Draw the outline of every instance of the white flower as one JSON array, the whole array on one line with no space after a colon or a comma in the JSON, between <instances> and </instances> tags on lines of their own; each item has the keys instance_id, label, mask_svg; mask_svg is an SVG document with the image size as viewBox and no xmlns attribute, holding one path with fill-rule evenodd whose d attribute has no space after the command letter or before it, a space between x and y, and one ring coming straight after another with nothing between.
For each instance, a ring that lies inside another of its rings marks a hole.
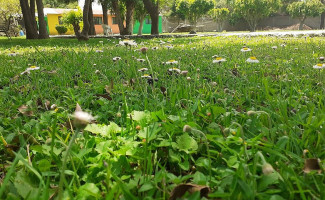
<instances>
[{"instance_id":1,"label":"white flower","mask_svg":"<svg viewBox=\"0 0 325 200\"><path fill-rule=\"evenodd\" d=\"M166 62L167 65L174 64L178 64L178 61L174 60L170 60Z\"/></svg>"},{"instance_id":2,"label":"white flower","mask_svg":"<svg viewBox=\"0 0 325 200\"><path fill-rule=\"evenodd\" d=\"M56 104L52 104L50 107L51 110L53 110L57 108L57 105Z\"/></svg>"},{"instance_id":3,"label":"white flower","mask_svg":"<svg viewBox=\"0 0 325 200\"><path fill-rule=\"evenodd\" d=\"M96 50L96 53L103 53L103 50Z\"/></svg>"},{"instance_id":4,"label":"white flower","mask_svg":"<svg viewBox=\"0 0 325 200\"><path fill-rule=\"evenodd\" d=\"M101 71L97 70L96 69L95 74L99 74L100 72Z\"/></svg>"},{"instance_id":5,"label":"white flower","mask_svg":"<svg viewBox=\"0 0 325 200\"><path fill-rule=\"evenodd\" d=\"M99 41L100 44L103 44L103 41Z\"/></svg>"},{"instance_id":6,"label":"white flower","mask_svg":"<svg viewBox=\"0 0 325 200\"><path fill-rule=\"evenodd\" d=\"M214 61L213 59L213 63L219 63L224 62L227 60L221 57L217 57Z\"/></svg>"},{"instance_id":7,"label":"white flower","mask_svg":"<svg viewBox=\"0 0 325 200\"><path fill-rule=\"evenodd\" d=\"M88 124L93 120L94 120L94 117L88 113L83 111L77 111L73 113L74 121L74 125L78 127L84 127Z\"/></svg>"},{"instance_id":8,"label":"white flower","mask_svg":"<svg viewBox=\"0 0 325 200\"><path fill-rule=\"evenodd\" d=\"M148 71L148 68L142 68L138 70L139 72Z\"/></svg>"},{"instance_id":9,"label":"white flower","mask_svg":"<svg viewBox=\"0 0 325 200\"><path fill-rule=\"evenodd\" d=\"M251 57L247 59L246 62L253 63L259 63L259 59L258 61L256 57Z\"/></svg>"},{"instance_id":10,"label":"white flower","mask_svg":"<svg viewBox=\"0 0 325 200\"><path fill-rule=\"evenodd\" d=\"M285 44L284 43L279 46L284 47L287 45Z\"/></svg>"},{"instance_id":11,"label":"white flower","mask_svg":"<svg viewBox=\"0 0 325 200\"><path fill-rule=\"evenodd\" d=\"M317 64L312 67L315 69L321 69L325 68L325 64Z\"/></svg>"},{"instance_id":12,"label":"white flower","mask_svg":"<svg viewBox=\"0 0 325 200\"><path fill-rule=\"evenodd\" d=\"M137 59L137 61L141 62L145 62L145 59Z\"/></svg>"},{"instance_id":13,"label":"white flower","mask_svg":"<svg viewBox=\"0 0 325 200\"><path fill-rule=\"evenodd\" d=\"M187 81L191 81L191 77L187 77L187 79L186 77Z\"/></svg>"},{"instance_id":14,"label":"white flower","mask_svg":"<svg viewBox=\"0 0 325 200\"><path fill-rule=\"evenodd\" d=\"M31 66L29 67L23 72L20 74L22 75L26 73L30 74L30 71L38 70L41 68L36 66L35 66Z\"/></svg>"},{"instance_id":15,"label":"white flower","mask_svg":"<svg viewBox=\"0 0 325 200\"><path fill-rule=\"evenodd\" d=\"M186 76L188 73L188 71L186 70L182 71L181 70L181 74L184 76Z\"/></svg>"},{"instance_id":16,"label":"white flower","mask_svg":"<svg viewBox=\"0 0 325 200\"><path fill-rule=\"evenodd\" d=\"M17 56L19 54L17 53L9 53L8 56Z\"/></svg>"},{"instance_id":17,"label":"white flower","mask_svg":"<svg viewBox=\"0 0 325 200\"><path fill-rule=\"evenodd\" d=\"M34 66L31 66L25 70L29 70L27 71L39 70L40 68L41 67Z\"/></svg>"},{"instance_id":18,"label":"white flower","mask_svg":"<svg viewBox=\"0 0 325 200\"><path fill-rule=\"evenodd\" d=\"M171 68L167 70L170 72L174 72L181 73L181 70L177 68Z\"/></svg>"},{"instance_id":19,"label":"white flower","mask_svg":"<svg viewBox=\"0 0 325 200\"><path fill-rule=\"evenodd\" d=\"M153 78L148 74L143 74L145 75L141 76L141 78Z\"/></svg>"},{"instance_id":20,"label":"white flower","mask_svg":"<svg viewBox=\"0 0 325 200\"><path fill-rule=\"evenodd\" d=\"M132 46L137 46L137 43L133 40L122 40L124 41L119 41L119 44L122 45L129 46L127 45Z\"/></svg>"},{"instance_id":21,"label":"white flower","mask_svg":"<svg viewBox=\"0 0 325 200\"><path fill-rule=\"evenodd\" d=\"M113 61L116 61L121 60L121 57L115 57L114 56Z\"/></svg>"},{"instance_id":22,"label":"white flower","mask_svg":"<svg viewBox=\"0 0 325 200\"><path fill-rule=\"evenodd\" d=\"M247 52L252 51L252 49L245 47L244 46L241 50L241 52Z\"/></svg>"},{"instance_id":23,"label":"white flower","mask_svg":"<svg viewBox=\"0 0 325 200\"><path fill-rule=\"evenodd\" d=\"M217 55L213 55L212 58L216 58L220 56Z\"/></svg>"},{"instance_id":24,"label":"white flower","mask_svg":"<svg viewBox=\"0 0 325 200\"><path fill-rule=\"evenodd\" d=\"M158 47L152 47L152 50L158 50Z\"/></svg>"},{"instance_id":25,"label":"white flower","mask_svg":"<svg viewBox=\"0 0 325 200\"><path fill-rule=\"evenodd\" d=\"M173 49L175 47L168 45L164 47L168 48L166 49Z\"/></svg>"},{"instance_id":26,"label":"white flower","mask_svg":"<svg viewBox=\"0 0 325 200\"><path fill-rule=\"evenodd\" d=\"M277 49L277 46L272 46L273 51L274 50Z\"/></svg>"}]
</instances>

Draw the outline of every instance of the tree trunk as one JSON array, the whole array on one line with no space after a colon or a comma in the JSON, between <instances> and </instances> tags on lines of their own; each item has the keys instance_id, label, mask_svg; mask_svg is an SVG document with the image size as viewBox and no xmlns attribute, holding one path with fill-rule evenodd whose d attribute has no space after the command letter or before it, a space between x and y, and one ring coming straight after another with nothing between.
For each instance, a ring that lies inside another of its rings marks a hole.
<instances>
[{"instance_id":1,"label":"tree trunk","mask_svg":"<svg viewBox=\"0 0 325 200\"><path fill-rule=\"evenodd\" d=\"M28 0L20 0L21 9L23 14L23 16L26 32L26 39L37 39L38 37L37 29L36 28L32 22L32 18L36 19L35 18L35 17L36 16L32 17L29 5L28 4Z\"/></svg>"},{"instance_id":2,"label":"tree trunk","mask_svg":"<svg viewBox=\"0 0 325 200\"><path fill-rule=\"evenodd\" d=\"M150 16L152 21L151 28L151 34L154 35L159 35L159 0L157 0L157 3L155 4L151 1L153 0L143 0L144 5Z\"/></svg>"},{"instance_id":3,"label":"tree trunk","mask_svg":"<svg viewBox=\"0 0 325 200\"><path fill-rule=\"evenodd\" d=\"M108 24L108 17L107 13L108 9L108 5L107 2L105 2L100 5L102 5L103 17L103 24L109 25Z\"/></svg>"},{"instance_id":4,"label":"tree trunk","mask_svg":"<svg viewBox=\"0 0 325 200\"><path fill-rule=\"evenodd\" d=\"M139 24L138 35L142 35L143 27L145 16L146 15L141 15L143 16L140 16L139 20L140 26Z\"/></svg>"},{"instance_id":5,"label":"tree trunk","mask_svg":"<svg viewBox=\"0 0 325 200\"><path fill-rule=\"evenodd\" d=\"M123 20L120 11L120 6L118 1L117 0L113 0L112 2L112 6L118 23L119 30L121 35L132 35L133 31L133 17L135 6L135 1L127 1L125 2L126 6L126 26L124 26L124 18Z\"/></svg>"},{"instance_id":6,"label":"tree trunk","mask_svg":"<svg viewBox=\"0 0 325 200\"><path fill-rule=\"evenodd\" d=\"M113 0L112 3L113 10L115 14L116 19L118 24L120 35L121 33L121 36L124 31L124 27L123 20L121 16L119 3L118 0Z\"/></svg>"},{"instance_id":7,"label":"tree trunk","mask_svg":"<svg viewBox=\"0 0 325 200\"><path fill-rule=\"evenodd\" d=\"M91 0L89 8L88 17L89 27L90 25L88 33L90 35L96 35L95 27L94 23L93 14L92 6L92 2Z\"/></svg>"},{"instance_id":8,"label":"tree trunk","mask_svg":"<svg viewBox=\"0 0 325 200\"><path fill-rule=\"evenodd\" d=\"M80 37L80 27L78 23L74 24L73 25L74 31L77 38L79 39Z\"/></svg>"},{"instance_id":9,"label":"tree trunk","mask_svg":"<svg viewBox=\"0 0 325 200\"><path fill-rule=\"evenodd\" d=\"M30 9L31 17L31 21L35 29L38 30L37 24L35 16L35 0L30 0Z\"/></svg>"},{"instance_id":10,"label":"tree trunk","mask_svg":"<svg viewBox=\"0 0 325 200\"><path fill-rule=\"evenodd\" d=\"M304 17L300 20L299 29L299 30L303 30L304 20L305 22L306 17Z\"/></svg>"},{"instance_id":11,"label":"tree trunk","mask_svg":"<svg viewBox=\"0 0 325 200\"><path fill-rule=\"evenodd\" d=\"M91 0L85 0L85 2L83 10L83 29L78 40L87 40L89 39L88 34L90 26L88 19L88 15L89 9L91 2Z\"/></svg>"},{"instance_id":12,"label":"tree trunk","mask_svg":"<svg viewBox=\"0 0 325 200\"><path fill-rule=\"evenodd\" d=\"M135 1L126 1L126 26L124 30L124 35L132 35L133 33L133 26L134 19L133 15L134 17L135 4L136 6Z\"/></svg>"},{"instance_id":13,"label":"tree trunk","mask_svg":"<svg viewBox=\"0 0 325 200\"><path fill-rule=\"evenodd\" d=\"M324 29L325 27L325 22L324 24L325 19L324 21L325 17L325 12L323 12L320 17L320 29Z\"/></svg>"},{"instance_id":14,"label":"tree trunk","mask_svg":"<svg viewBox=\"0 0 325 200\"><path fill-rule=\"evenodd\" d=\"M45 18L44 17L43 4L42 0L36 0L38 14L39 28L39 34L38 38L41 39L45 39L49 38L49 35L47 31Z\"/></svg>"}]
</instances>

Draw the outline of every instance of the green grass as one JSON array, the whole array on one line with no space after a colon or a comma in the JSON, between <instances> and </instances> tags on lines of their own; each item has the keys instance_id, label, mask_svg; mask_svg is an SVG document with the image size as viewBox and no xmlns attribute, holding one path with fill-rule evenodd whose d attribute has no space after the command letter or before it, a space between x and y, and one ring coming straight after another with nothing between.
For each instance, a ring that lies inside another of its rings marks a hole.
<instances>
[{"instance_id":1,"label":"green grass","mask_svg":"<svg viewBox=\"0 0 325 200\"><path fill-rule=\"evenodd\" d=\"M323 199L325 195L324 188L324 173L315 171L304 173L304 162L310 158L319 158L322 171L324 165L325 101L324 70L313 69L325 51L325 40L320 37L309 38L246 37L198 37L179 39L165 39L137 40L138 47L116 46L120 40L92 39L87 42L78 42L74 39L27 40L23 39L0 39L0 179L0 199L107 199L168 199L173 189L181 183L191 183L210 186L209 199ZM74 111L77 103L87 112L96 117L95 121L84 130L71 127ZM166 72L173 67L188 71L187 77ZM141 76L145 73L150 74L159 80L151 84ZM28 74L20 75L27 67L36 65L41 68ZM226 62L219 64L212 62L214 54L224 58ZM246 59L254 55L261 63L247 63ZM135 50L145 46L149 48L147 56ZM164 65L169 59L178 61L178 65ZM245 53L240 51L244 45L254 50ZM46 105L57 104L57 109L48 109ZM28 112L18 110L23 104L28 108ZM141 68L149 68L148 72L137 72ZM146 59L144 63L138 62L135 58ZM117 56L121 57L121 61L112 61ZM173 49L167 49L165 45L174 45ZM191 129L182 130L185 125L189 125ZM14 51L18 56L7 56ZM195 194L187 199L199 198ZM157 45L159 50L150 50ZM273 51L272 46L279 47ZM168 43L160 44L161 40Z\"/></svg>"}]
</instances>

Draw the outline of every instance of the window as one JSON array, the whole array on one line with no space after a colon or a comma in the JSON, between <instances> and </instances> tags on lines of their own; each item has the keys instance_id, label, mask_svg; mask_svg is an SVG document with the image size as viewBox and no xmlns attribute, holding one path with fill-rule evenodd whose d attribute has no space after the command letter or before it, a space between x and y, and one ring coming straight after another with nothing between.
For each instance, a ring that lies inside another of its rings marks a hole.
<instances>
[{"instance_id":1,"label":"window","mask_svg":"<svg viewBox=\"0 0 325 200\"><path fill-rule=\"evenodd\" d=\"M150 18L149 17L145 19L145 24L152 24L152 22Z\"/></svg>"},{"instance_id":2,"label":"window","mask_svg":"<svg viewBox=\"0 0 325 200\"><path fill-rule=\"evenodd\" d=\"M95 25L99 25L102 24L102 17L95 17L93 18L94 22Z\"/></svg>"},{"instance_id":3,"label":"window","mask_svg":"<svg viewBox=\"0 0 325 200\"><path fill-rule=\"evenodd\" d=\"M112 17L112 24L118 24L116 17Z\"/></svg>"},{"instance_id":4,"label":"window","mask_svg":"<svg viewBox=\"0 0 325 200\"><path fill-rule=\"evenodd\" d=\"M62 17L63 16L58 16L59 25L62 25L63 24Z\"/></svg>"}]
</instances>

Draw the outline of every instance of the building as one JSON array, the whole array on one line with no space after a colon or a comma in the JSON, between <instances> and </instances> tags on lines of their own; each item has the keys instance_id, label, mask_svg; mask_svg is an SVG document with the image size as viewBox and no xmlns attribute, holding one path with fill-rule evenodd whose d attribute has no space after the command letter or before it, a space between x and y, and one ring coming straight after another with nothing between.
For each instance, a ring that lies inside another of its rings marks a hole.
<instances>
[{"instance_id":1,"label":"building","mask_svg":"<svg viewBox=\"0 0 325 200\"><path fill-rule=\"evenodd\" d=\"M68 12L72 10L73 9L68 9L48 8L44 8L45 21L46 20L47 21L47 25L48 31L50 35L57 35L59 34L55 28L56 24L57 25L63 24L62 23L60 19L63 15L63 14ZM96 34L103 34L103 30L102 26L103 20L103 15L102 10L94 9L93 10L93 15L95 26ZM117 22L113 14L112 16L108 10L107 16L108 14L108 24L111 28L114 34L119 34L119 30ZM144 22L143 29L143 33L148 35L151 31L151 22L150 18L146 18ZM141 23L137 22L135 24L133 33L135 34L138 33L139 24ZM160 15L159 22L159 32L162 32L162 24L161 22L162 20ZM73 30L67 30L69 31L65 34L71 35L75 34Z\"/></svg>"}]
</instances>

